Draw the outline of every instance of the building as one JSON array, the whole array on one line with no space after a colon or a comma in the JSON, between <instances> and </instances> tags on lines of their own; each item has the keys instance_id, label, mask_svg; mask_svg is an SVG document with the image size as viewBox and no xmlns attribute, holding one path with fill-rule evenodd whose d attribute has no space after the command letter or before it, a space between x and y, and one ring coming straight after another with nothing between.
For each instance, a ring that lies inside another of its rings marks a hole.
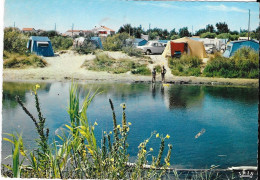
<instances>
[{"instance_id":1,"label":"building","mask_svg":"<svg viewBox=\"0 0 260 180\"><path fill-rule=\"evenodd\" d=\"M23 28L22 31L24 33L31 32L32 33L36 33L37 31L33 28Z\"/></svg>"},{"instance_id":2,"label":"building","mask_svg":"<svg viewBox=\"0 0 260 180\"><path fill-rule=\"evenodd\" d=\"M93 28L95 29L90 30L95 34L101 37L107 37L109 35L114 35L115 33L115 31L105 26L102 26L98 27Z\"/></svg>"},{"instance_id":3,"label":"building","mask_svg":"<svg viewBox=\"0 0 260 180\"><path fill-rule=\"evenodd\" d=\"M71 37L76 35L79 36L84 36L88 35L92 33L92 31L88 30L68 30L62 35L66 36L70 36Z\"/></svg>"}]
</instances>

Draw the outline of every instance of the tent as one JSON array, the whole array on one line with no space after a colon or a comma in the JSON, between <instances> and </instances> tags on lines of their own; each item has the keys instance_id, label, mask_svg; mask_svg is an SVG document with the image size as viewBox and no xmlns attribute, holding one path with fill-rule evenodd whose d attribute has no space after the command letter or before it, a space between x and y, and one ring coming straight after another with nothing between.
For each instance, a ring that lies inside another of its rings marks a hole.
<instances>
[{"instance_id":1,"label":"tent","mask_svg":"<svg viewBox=\"0 0 260 180\"><path fill-rule=\"evenodd\" d=\"M28 48L31 53L34 53L40 56L54 56L54 54L50 39L48 37L38 36L31 36L28 42L27 43L27 50Z\"/></svg>"},{"instance_id":2,"label":"tent","mask_svg":"<svg viewBox=\"0 0 260 180\"><path fill-rule=\"evenodd\" d=\"M144 39L137 38L133 39L129 38L130 39L126 39L126 46L136 46L134 47L138 46L142 46L145 45L148 41Z\"/></svg>"},{"instance_id":3,"label":"tent","mask_svg":"<svg viewBox=\"0 0 260 180\"><path fill-rule=\"evenodd\" d=\"M239 49L243 47L249 47L258 52L259 52L259 42L255 40L249 40L251 41L244 40L246 41L231 41L227 46L227 48L223 55L223 56L228 58L229 57L233 56L235 52Z\"/></svg>"},{"instance_id":4,"label":"tent","mask_svg":"<svg viewBox=\"0 0 260 180\"><path fill-rule=\"evenodd\" d=\"M103 49L102 42L101 43L101 38L99 37L91 37L90 39L93 44L95 44L96 48Z\"/></svg>"},{"instance_id":5,"label":"tent","mask_svg":"<svg viewBox=\"0 0 260 180\"><path fill-rule=\"evenodd\" d=\"M162 57L170 57L174 55L175 54L172 54L174 47L173 47L175 43L187 44L187 54L194 56L196 56L202 59L202 58L206 58L207 56L203 43L203 42L196 41L188 38L186 37L178 39L175 40L172 40L168 42L162 55L164 56Z\"/></svg>"}]
</instances>

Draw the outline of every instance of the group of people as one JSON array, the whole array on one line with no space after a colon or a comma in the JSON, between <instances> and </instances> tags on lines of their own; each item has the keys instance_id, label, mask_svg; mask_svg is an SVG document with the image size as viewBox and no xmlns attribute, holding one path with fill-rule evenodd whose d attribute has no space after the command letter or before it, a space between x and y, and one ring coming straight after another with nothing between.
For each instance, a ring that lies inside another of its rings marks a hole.
<instances>
[{"instance_id":1,"label":"group of people","mask_svg":"<svg viewBox=\"0 0 260 180\"><path fill-rule=\"evenodd\" d=\"M165 83L165 78L166 70L164 66L164 64L161 69L161 72L162 82ZM156 69L154 66L152 73L152 83L155 83L156 79Z\"/></svg>"}]
</instances>

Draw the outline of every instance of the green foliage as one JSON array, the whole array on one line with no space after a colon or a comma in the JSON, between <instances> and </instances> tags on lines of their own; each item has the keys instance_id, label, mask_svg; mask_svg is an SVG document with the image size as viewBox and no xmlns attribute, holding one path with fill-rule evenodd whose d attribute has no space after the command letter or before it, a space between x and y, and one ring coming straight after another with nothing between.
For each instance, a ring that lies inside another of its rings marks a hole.
<instances>
[{"instance_id":1,"label":"green foliage","mask_svg":"<svg viewBox=\"0 0 260 180\"><path fill-rule=\"evenodd\" d=\"M225 33L229 33L228 25L224 22L223 23L221 22L217 23L216 22L217 32L218 34Z\"/></svg>"},{"instance_id":2,"label":"green foliage","mask_svg":"<svg viewBox=\"0 0 260 180\"><path fill-rule=\"evenodd\" d=\"M181 38L186 36L189 37L191 36L191 34L188 30L188 27L182 27L184 28L180 28L179 31L179 35Z\"/></svg>"},{"instance_id":3,"label":"green foliage","mask_svg":"<svg viewBox=\"0 0 260 180\"><path fill-rule=\"evenodd\" d=\"M128 47L123 47L122 50L123 52L130 56L142 57L143 55L142 50L139 49L131 46L126 46Z\"/></svg>"},{"instance_id":4,"label":"green foliage","mask_svg":"<svg viewBox=\"0 0 260 180\"><path fill-rule=\"evenodd\" d=\"M234 34L232 35L229 33L220 33L222 34L218 34L217 37L219 39L228 39L232 41L237 40L238 40L239 36L239 35Z\"/></svg>"},{"instance_id":5,"label":"green foliage","mask_svg":"<svg viewBox=\"0 0 260 180\"><path fill-rule=\"evenodd\" d=\"M130 71L135 74L138 74L149 75L148 70L146 67L146 65L141 65L141 64L129 59L114 59L110 57L106 54L102 52L100 52L96 54L96 58L94 60L90 61L85 61L83 65L81 66L85 67L90 70L99 71L105 71L117 74L121 73L125 73L129 71Z\"/></svg>"},{"instance_id":6,"label":"green foliage","mask_svg":"<svg viewBox=\"0 0 260 180\"><path fill-rule=\"evenodd\" d=\"M78 47L74 48L75 51L80 54L86 54L93 53L96 49L96 47L91 41L87 40L85 41L84 41L83 45L81 45Z\"/></svg>"},{"instance_id":7,"label":"green foliage","mask_svg":"<svg viewBox=\"0 0 260 180\"><path fill-rule=\"evenodd\" d=\"M169 145L168 152L162 163L162 156L164 152L166 139L171 138L168 134L164 137L160 135L161 143L160 150L157 157L152 156L152 163L149 170L145 169L147 158L153 150L153 148L147 149L147 145L155 133L152 133L150 137L143 142L138 147L139 151L137 155L135 164L130 164L127 150L129 146L127 139L131 124L126 118L126 105L122 103L122 121L121 125L117 121L115 110L111 98L109 100L112 111L113 123L113 129L109 132L103 132L103 136L100 147L98 146L94 130L98 125L96 121L92 126L87 116L87 110L91 102L97 93L97 91L93 94L88 93L84 99L81 108L79 104L79 92L76 85L71 84L70 93L70 97L68 111L71 121L69 125L65 125L67 130L63 135L57 134L57 138L61 139L59 143L55 141L44 146L38 142L38 148L28 153L23 146L22 136L15 136L11 134L6 134L14 139L12 140L6 138L2 139L12 143L15 149L12 153L13 159L13 166L4 165L8 170L1 173L8 177L62 179L141 179L145 178L152 179L160 179L166 174L166 170L170 165L170 160L172 145ZM48 138L48 127L45 135L44 131L44 120L40 112L38 100L36 98L36 107L40 121L38 122L24 106L22 102L18 99L19 103L27 114L32 118L39 136L47 137L42 141L45 142ZM37 96L37 89L38 85L34 87L35 99ZM19 155L23 156L23 160L19 163ZM40 156L38 152L43 152L44 148L46 150ZM160 138L158 133L155 138ZM27 163L23 163L25 159Z\"/></svg>"},{"instance_id":8,"label":"green foliage","mask_svg":"<svg viewBox=\"0 0 260 180\"><path fill-rule=\"evenodd\" d=\"M157 73L161 73L162 67L160 65L156 65L155 68Z\"/></svg>"},{"instance_id":9,"label":"green foliage","mask_svg":"<svg viewBox=\"0 0 260 180\"><path fill-rule=\"evenodd\" d=\"M240 49L235 53L233 57L229 58L218 56L209 60L202 74L208 77L215 77L236 78L258 78L259 66L259 58L258 53L251 49L246 47Z\"/></svg>"},{"instance_id":10,"label":"green foliage","mask_svg":"<svg viewBox=\"0 0 260 180\"><path fill-rule=\"evenodd\" d=\"M103 45L104 50L113 51L119 51L123 49L121 48L123 48L125 44L125 40L131 37L130 36L130 35L125 32L121 33L119 33L115 35L107 37L102 43Z\"/></svg>"},{"instance_id":11,"label":"green foliage","mask_svg":"<svg viewBox=\"0 0 260 180\"><path fill-rule=\"evenodd\" d=\"M28 37L24 36L18 29L12 28L5 28L4 31L4 50L9 52L23 54L27 51L26 45L27 43Z\"/></svg>"},{"instance_id":12,"label":"green foliage","mask_svg":"<svg viewBox=\"0 0 260 180\"><path fill-rule=\"evenodd\" d=\"M184 76L188 75L189 76L198 76L201 74L200 69L200 65L202 64L202 60L197 57L194 56L182 55L181 58L168 58L168 64L171 70L173 75Z\"/></svg>"},{"instance_id":13,"label":"green foliage","mask_svg":"<svg viewBox=\"0 0 260 180\"><path fill-rule=\"evenodd\" d=\"M4 58L3 67L6 68L23 68L31 66L34 67L45 67L47 64L47 62L43 59L40 57L36 55L22 55L13 53L9 53L5 51L4 52Z\"/></svg>"},{"instance_id":14,"label":"green foliage","mask_svg":"<svg viewBox=\"0 0 260 180\"><path fill-rule=\"evenodd\" d=\"M203 33L199 36L202 38L215 38L216 37L216 33L215 33L205 32L207 33Z\"/></svg>"},{"instance_id":15,"label":"green foliage","mask_svg":"<svg viewBox=\"0 0 260 180\"><path fill-rule=\"evenodd\" d=\"M171 38L171 40L179 39L180 38L179 35L172 35Z\"/></svg>"},{"instance_id":16,"label":"green foliage","mask_svg":"<svg viewBox=\"0 0 260 180\"><path fill-rule=\"evenodd\" d=\"M54 50L55 51L62 50L66 50L70 48L70 46L71 48L73 44L73 40L74 39L65 37L59 36L55 36L49 39L51 39L52 46Z\"/></svg>"}]
</instances>

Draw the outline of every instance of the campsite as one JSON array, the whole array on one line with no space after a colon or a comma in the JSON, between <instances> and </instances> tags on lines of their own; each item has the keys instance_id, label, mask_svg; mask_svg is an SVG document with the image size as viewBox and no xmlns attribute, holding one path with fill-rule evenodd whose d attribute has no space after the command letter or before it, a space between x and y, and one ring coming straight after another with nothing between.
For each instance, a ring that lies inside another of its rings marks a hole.
<instances>
[{"instance_id":1,"label":"campsite","mask_svg":"<svg viewBox=\"0 0 260 180\"><path fill-rule=\"evenodd\" d=\"M187 179L196 180L256 178L258 169L257 156L259 69L259 10L253 2L248 3L238 2L227 3L205 2L141 1L76 1L62 0L44 1L22 0L20 1L5 1L3 36L2 115L1 177L10 178L70 179Z\"/></svg>"}]
</instances>

